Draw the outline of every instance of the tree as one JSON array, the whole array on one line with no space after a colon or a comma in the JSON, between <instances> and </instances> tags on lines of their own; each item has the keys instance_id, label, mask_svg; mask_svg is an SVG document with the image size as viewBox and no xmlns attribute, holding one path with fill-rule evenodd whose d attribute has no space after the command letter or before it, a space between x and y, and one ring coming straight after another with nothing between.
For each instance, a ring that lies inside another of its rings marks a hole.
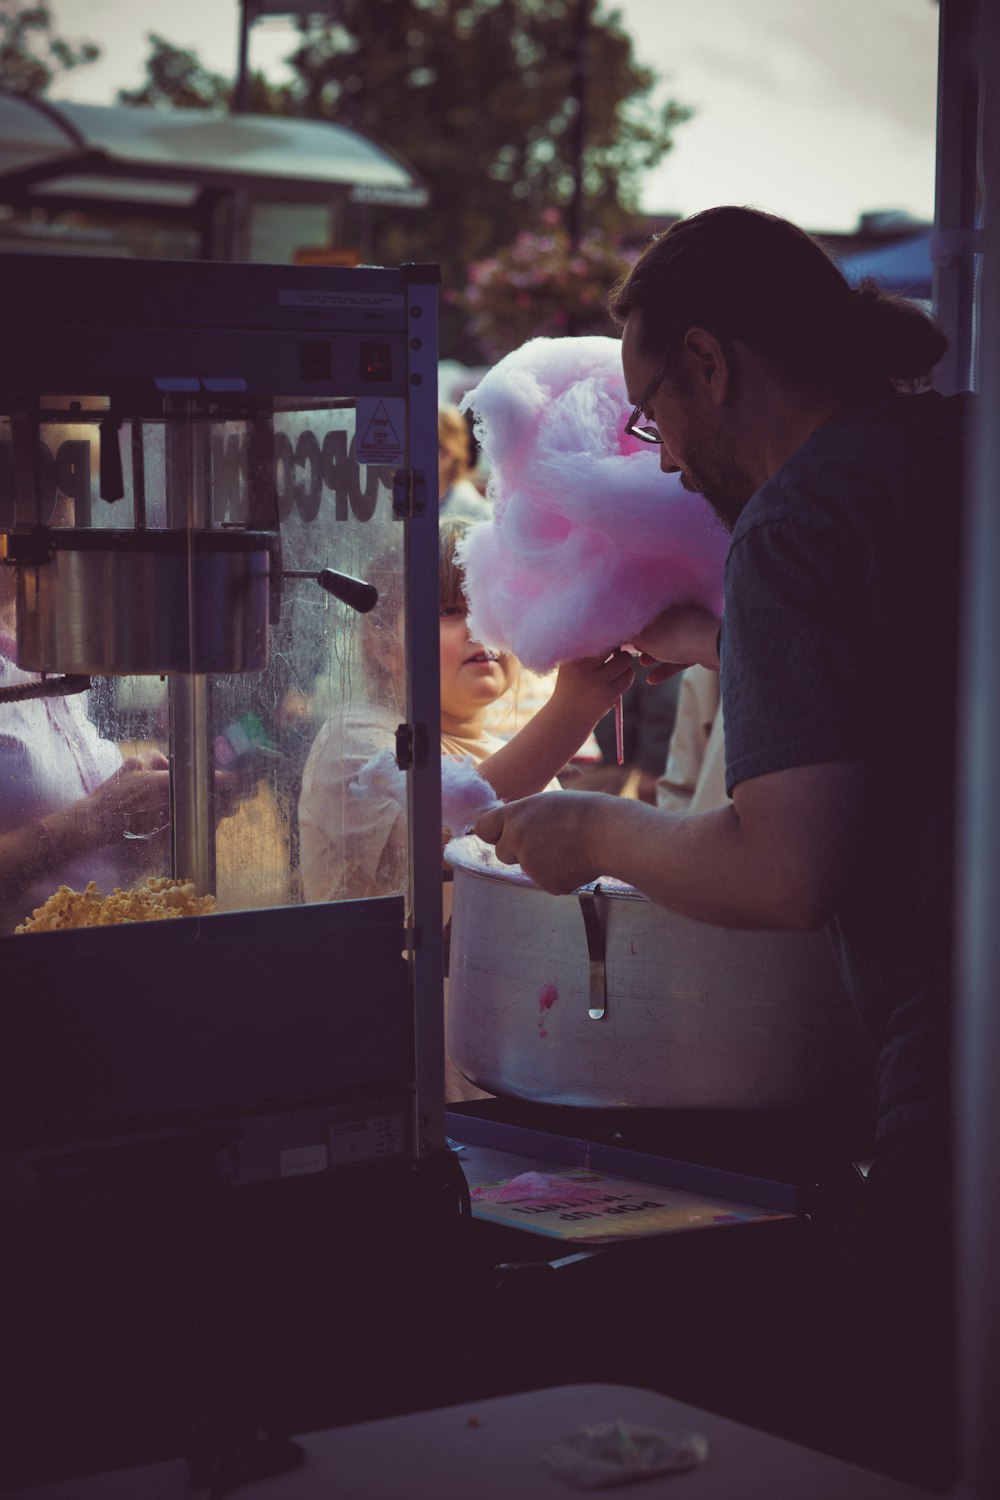
<instances>
[{"instance_id":1,"label":"tree","mask_svg":"<svg viewBox=\"0 0 1000 1500\"><path fill-rule=\"evenodd\" d=\"M155 33L147 33L150 51L145 63L146 81L134 90L119 90L117 96L118 105L142 107L201 108L206 109L227 107L230 101L231 85L226 78L205 68L194 51L178 47Z\"/></svg>"},{"instance_id":2,"label":"tree","mask_svg":"<svg viewBox=\"0 0 1000 1500\"><path fill-rule=\"evenodd\" d=\"M272 85L257 74L250 79L249 110L324 119L357 130L399 154L425 180L431 199L426 210L345 207L339 236L387 265L407 260L440 262L446 290L441 340L451 353L475 360L480 352L466 335L461 295L469 264L489 258L542 226L553 209L565 217L574 194L574 123L577 111L575 26L583 0L339 0L335 20L310 16L299 23L299 42L286 61L293 76L288 84ZM658 77L637 62L617 11L604 12L604 0L589 0L589 42L585 62L586 94L585 147L582 160L583 230L617 236L633 227L642 177L671 148L674 130L691 112L673 99L657 108L649 101ZM119 93L119 103L219 108L231 100L232 89L223 76L205 71L195 55L151 34L146 83L138 90Z\"/></svg>"},{"instance_id":3,"label":"tree","mask_svg":"<svg viewBox=\"0 0 1000 1500\"><path fill-rule=\"evenodd\" d=\"M48 4L26 5L17 0L0 0L0 87L22 94L40 94L47 90L57 75L96 60L101 55L98 46L90 41L70 43L53 34L51 13Z\"/></svg>"},{"instance_id":4,"label":"tree","mask_svg":"<svg viewBox=\"0 0 1000 1500\"><path fill-rule=\"evenodd\" d=\"M608 290L623 270L622 245L596 229L585 232L575 244L560 223L557 209L544 211L542 232L521 231L510 246L468 267L468 283L463 293L445 288L444 306L459 306L467 315L467 331L491 363L533 337L589 333L611 333L612 327L606 304Z\"/></svg>"},{"instance_id":5,"label":"tree","mask_svg":"<svg viewBox=\"0 0 1000 1500\"><path fill-rule=\"evenodd\" d=\"M134 90L118 90L117 103L125 106L217 109L228 109L232 106L234 88L230 77L206 69L193 50L178 47L155 32L146 35L151 48L145 63L146 78L143 84ZM270 84L258 73L249 80L248 110L253 113L293 114L299 112L291 86Z\"/></svg>"},{"instance_id":6,"label":"tree","mask_svg":"<svg viewBox=\"0 0 1000 1500\"><path fill-rule=\"evenodd\" d=\"M328 118L368 134L397 151L420 172L430 188L431 206L387 237L410 258L440 258L450 272L513 241L520 231L535 226L546 207L569 205L573 190L572 127L574 116L574 22L578 0L340 0L336 23L303 22L301 43L288 61L301 79L302 113ZM591 15L586 66L587 102L584 166L585 226L621 229L622 218L636 209L642 175L671 148L673 129L691 113L673 100L656 110L648 101L657 76L637 63L617 11L605 15L599 0Z\"/></svg>"}]
</instances>

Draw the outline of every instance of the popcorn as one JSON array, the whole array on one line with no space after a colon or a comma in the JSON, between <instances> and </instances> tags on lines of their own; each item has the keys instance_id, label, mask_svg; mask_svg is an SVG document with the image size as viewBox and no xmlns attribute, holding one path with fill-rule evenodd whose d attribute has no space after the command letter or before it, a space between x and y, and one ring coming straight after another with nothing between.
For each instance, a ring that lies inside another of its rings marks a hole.
<instances>
[{"instance_id":1,"label":"popcorn","mask_svg":"<svg viewBox=\"0 0 1000 1500\"><path fill-rule=\"evenodd\" d=\"M111 894L103 897L92 880L81 893L63 884L16 929L16 933L43 932L208 914L217 910L214 896L198 896L193 881L150 876L143 887L127 892L116 887Z\"/></svg>"}]
</instances>

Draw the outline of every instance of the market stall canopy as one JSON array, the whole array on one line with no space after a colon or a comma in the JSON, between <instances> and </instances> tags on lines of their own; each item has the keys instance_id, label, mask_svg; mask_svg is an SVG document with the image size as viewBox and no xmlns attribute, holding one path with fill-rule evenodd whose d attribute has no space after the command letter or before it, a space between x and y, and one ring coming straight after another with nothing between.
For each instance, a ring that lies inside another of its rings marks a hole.
<instances>
[{"instance_id":1,"label":"market stall canopy","mask_svg":"<svg viewBox=\"0 0 1000 1500\"><path fill-rule=\"evenodd\" d=\"M839 263L850 285L857 285L864 277L873 276L885 289L916 298L930 299L932 294L931 232L929 229L884 246L845 257Z\"/></svg>"},{"instance_id":2,"label":"market stall canopy","mask_svg":"<svg viewBox=\"0 0 1000 1500\"><path fill-rule=\"evenodd\" d=\"M427 189L412 170L392 152L350 129L329 122L193 110L146 109L59 103L0 91L0 201L19 206L96 208L101 205L189 210L204 190L254 192L262 196L302 202L341 198L351 202L422 208L428 201Z\"/></svg>"}]
</instances>

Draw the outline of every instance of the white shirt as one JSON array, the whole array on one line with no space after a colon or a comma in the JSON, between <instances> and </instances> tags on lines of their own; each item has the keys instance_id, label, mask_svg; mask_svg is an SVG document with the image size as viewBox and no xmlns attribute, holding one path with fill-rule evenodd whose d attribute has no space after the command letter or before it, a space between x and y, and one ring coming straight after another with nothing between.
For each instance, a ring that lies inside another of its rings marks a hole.
<instances>
[{"instance_id":1,"label":"white shirt","mask_svg":"<svg viewBox=\"0 0 1000 1500\"><path fill-rule=\"evenodd\" d=\"M89 795L120 767L121 755L117 745L101 738L86 713L87 694L0 702L0 832L5 833L37 821ZM24 888L23 894L0 911L0 932L9 933L63 883L81 891L91 879L105 895L115 886L117 865L108 849L79 856L54 874ZM7 635L0 635L0 688L39 681L36 675L20 670L14 663L15 644Z\"/></svg>"}]
</instances>

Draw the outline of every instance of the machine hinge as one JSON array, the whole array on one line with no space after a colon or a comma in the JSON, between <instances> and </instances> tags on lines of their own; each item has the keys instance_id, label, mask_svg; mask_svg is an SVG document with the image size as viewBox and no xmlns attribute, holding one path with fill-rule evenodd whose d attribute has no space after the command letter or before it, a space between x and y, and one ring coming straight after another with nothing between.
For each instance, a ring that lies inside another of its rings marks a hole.
<instances>
[{"instance_id":1,"label":"machine hinge","mask_svg":"<svg viewBox=\"0 0 1000 1500\"><path fill-rule=\"evenodd\" d=\"M411 518L425 511L427 500L427 488L425 476L422 471L410 469L397 469L395 473L393 483L393 512L397 517Z\"/></svg>"},{"instance_id":2,"label":"machine hinge","mask_svg":"<svg viewBox=\"0 0 1000 1500\"><path fill-rule=\"evenodd\" d=\"M403 771L426 768L429 760L429 738L426 724L422 723L412 724L407 722L397 726L395 737L395 757L398 768Z\"/></svg>"},{"instance_id":3,"label":"machine hinge","mask_svg":"<svg viewBox=\"0 0 1000 1500\"><path fill-rule=\"evenodd\" d=\"M407 924L404 930L405 940L404 952L415 952L420 950L422 946L422 929L412 924Z\"/></svg>"}]
</instances>

